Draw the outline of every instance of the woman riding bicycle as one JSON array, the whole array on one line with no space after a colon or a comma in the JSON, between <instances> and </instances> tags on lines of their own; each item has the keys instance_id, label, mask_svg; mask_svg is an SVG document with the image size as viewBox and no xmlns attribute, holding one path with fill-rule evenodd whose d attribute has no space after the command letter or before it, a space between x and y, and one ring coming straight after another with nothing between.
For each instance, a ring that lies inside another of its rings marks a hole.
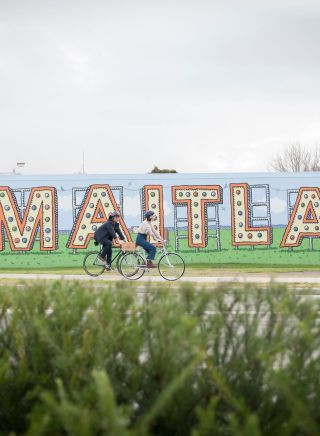
<instances>
[{"instance_id":1,"label":"woman riding bicycle","mask_svg":"<svg viewBox=\"0 0 320 436\"><path fill-rule=\"evenodd\" d=\"M156 247L147 240L149 236L153 236L157 240L163 242L163 239L154 227L151 221L156 221L157 217L153 211L147 211L145 214L145 219L142 223L138 229L138 234L136 240L136 244L144 249L148 253L147 260L147 268L154 268L153 260L154 260L156 252Z\"/></svg>"}]
</instances>

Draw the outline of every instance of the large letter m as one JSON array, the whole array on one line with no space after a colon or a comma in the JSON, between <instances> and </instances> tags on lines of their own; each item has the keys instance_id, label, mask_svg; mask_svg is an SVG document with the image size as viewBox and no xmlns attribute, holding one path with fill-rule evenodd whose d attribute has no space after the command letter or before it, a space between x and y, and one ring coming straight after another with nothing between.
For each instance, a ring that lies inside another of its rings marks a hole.
<instances>
[{"instance_id":1,"label":"large letter m","mask_svg":"<svg viewBox=\"0 0 320 436\"><path fill-rule=\"evenodd\" d=\"M22 214L19 209L16 198L13 191L8 186L0 187L0 251L5 249L4 238L4 231L6 232L7 238L12 251L27 251L32 250L38 229L40 232L40 251L51 251L57 249L57 195L55 187L35 187L30 190L28 200L25 209Z\"/></svg>"}]
</instances>

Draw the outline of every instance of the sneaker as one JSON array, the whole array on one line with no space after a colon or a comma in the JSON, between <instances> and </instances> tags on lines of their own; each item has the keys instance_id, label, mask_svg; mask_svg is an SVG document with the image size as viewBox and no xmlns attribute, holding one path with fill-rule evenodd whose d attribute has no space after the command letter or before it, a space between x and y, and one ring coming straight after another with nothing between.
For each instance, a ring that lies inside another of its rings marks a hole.
<instances>
[{"instance_id":1,"label":"sneaker","mask_svg":"<svg viewBox=\"0 0 320 436\"><path fill-rule=\"evenodd\" d=\"M113 269L110 264L107 264L106 262L106 269L105 267L106 271L113 271Z\"/></svg>"},{"instance_id":2,"label":"sneaker","mask_svg":"<svg viewBox=\"0 0 320 436\"><path fill-rule=\"evenodd\" d=\"M155 268L155 266L151 260L147 260L147 266L146 264L147 268L152 269L150 268Z\"/></svg>"},{"instance_id":3,"label":"sneaker","mask_svg":"<svg viewBox=\"0 0 320 436\"><path fill-rule=\"evenodd\" d=\"M98 258L98 260L104 264L105 262L105 258L104 258L99 255Z\"/></svg>"}]
</instances>

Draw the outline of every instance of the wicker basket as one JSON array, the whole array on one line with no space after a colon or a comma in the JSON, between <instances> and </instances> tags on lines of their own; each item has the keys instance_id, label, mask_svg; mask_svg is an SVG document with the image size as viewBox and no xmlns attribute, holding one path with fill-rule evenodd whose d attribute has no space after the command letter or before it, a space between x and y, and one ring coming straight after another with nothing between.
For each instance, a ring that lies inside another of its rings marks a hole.
<instances>
[{"instance_id":1,"label":"wicker basket","mask_svg":"<svg viewBox=\"0 0 320 436\"><path fill-rule=\"evenodd\" d=\"M136 244L133 242L125 242L121 244L121 249L124 251L135 251L136 249Z\"/></svg>"}]
</instances>

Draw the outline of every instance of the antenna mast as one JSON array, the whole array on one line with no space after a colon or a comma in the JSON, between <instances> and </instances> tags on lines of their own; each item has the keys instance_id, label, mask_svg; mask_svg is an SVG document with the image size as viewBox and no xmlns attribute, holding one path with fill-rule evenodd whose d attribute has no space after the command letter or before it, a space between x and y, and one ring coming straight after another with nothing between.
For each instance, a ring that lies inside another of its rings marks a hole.
<instances>
[{"instance_id":1,"label":"antenna mast","mask_svg":"<svg viewBox=\"0 0 320 436\"><path fill-rule=\"evenodd\" d=\"M85 174L85 154L83 149L82 152L82 166L81 173L84 174Z\"/></svg>"}]
</instances>

